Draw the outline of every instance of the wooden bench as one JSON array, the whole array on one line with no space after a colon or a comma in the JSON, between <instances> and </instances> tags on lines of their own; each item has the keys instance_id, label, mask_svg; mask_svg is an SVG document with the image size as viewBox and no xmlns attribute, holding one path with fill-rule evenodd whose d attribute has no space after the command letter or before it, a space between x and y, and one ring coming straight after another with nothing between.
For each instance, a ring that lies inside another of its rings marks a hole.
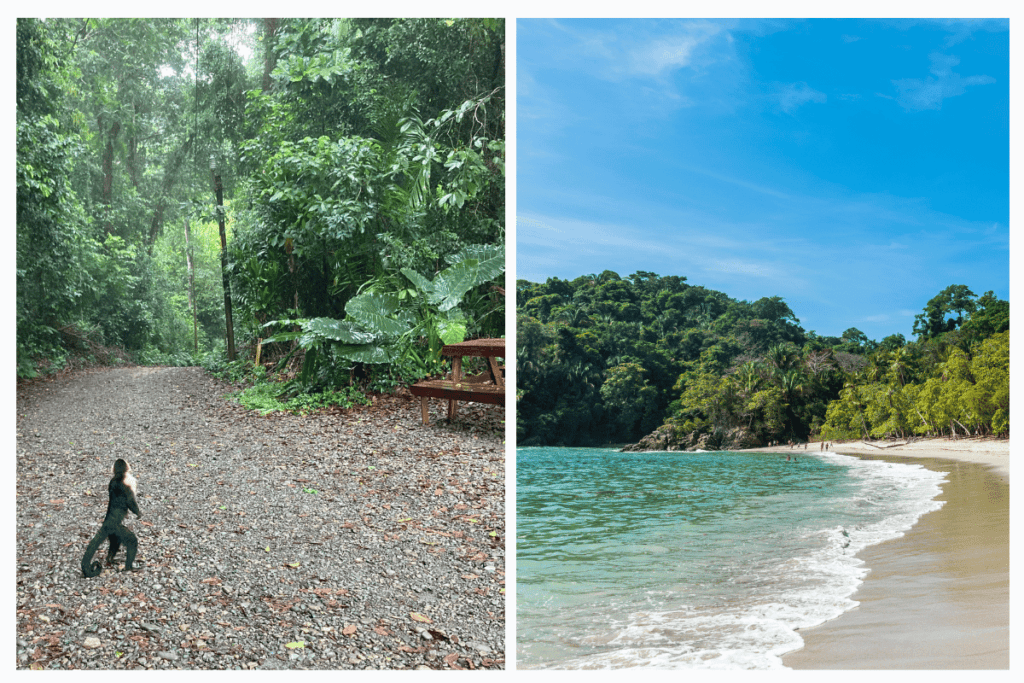
<instances>
[{"instance_id":1,"label":"wooden bench","mask_svg":"<svg viewBox=\"0 0 1024 683\"><path fill-rule=\"evenodd\" d=\"M452 358L452 370L451 379L424 380L410 387L411 394L420 397L423 423L429 425L429 398L440 398L449 400L448 418L453 419L456 413L456 405L458 401L466 401L500 405L505 406L505 392L503 368L498 365L496 359L504 357L505 350L504 339L479 339L444 346L441 354ZM468 356L487 358L488 369L483 374L467 377L463 376L462 365L462 358Z\"/></svg>"}]
</instances>

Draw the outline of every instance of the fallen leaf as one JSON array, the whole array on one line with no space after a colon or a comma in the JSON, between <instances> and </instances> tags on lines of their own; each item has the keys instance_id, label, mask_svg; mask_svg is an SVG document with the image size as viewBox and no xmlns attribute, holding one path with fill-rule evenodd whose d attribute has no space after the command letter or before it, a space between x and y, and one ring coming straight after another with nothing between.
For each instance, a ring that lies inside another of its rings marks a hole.
<instances>
[{"instance_id":1,"label":"fallen leaf","mask_svg":"<svg viewBox=\"0 0 1024 683\"><path fill-rule=\"evenodd\" d=\"M293 641L295 642L286 643L284 647L291 649L304 648L304 641Z\"/></svg>"},{"instance_id":2,"label":"fallen leaf","mask_svg":"<svg viewBox=\"0 0 1024 683\"><path fill-rule=\"evenodd\" d=\"M357 625L347 625L342 629L342 634L347 636L352 635L357 631Z\"/></svg>"},{"instance_id":3,"label":"fallen leaf","mask_svg":"<svg viewBox=\"0 0 1024 683\"><path fill-rule=\"evenodd\" d=\"M415 621L423 623L433 623L430 618L420 613L416 612L411 612L410 617Z\"/></svg>"}]
</instances>

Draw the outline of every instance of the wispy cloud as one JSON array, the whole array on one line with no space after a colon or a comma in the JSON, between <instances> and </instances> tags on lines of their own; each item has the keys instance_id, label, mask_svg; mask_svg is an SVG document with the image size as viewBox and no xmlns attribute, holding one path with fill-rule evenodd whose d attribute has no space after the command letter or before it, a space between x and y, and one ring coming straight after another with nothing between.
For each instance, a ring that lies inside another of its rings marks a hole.
<instances>
[{"instance_id":1,"label":"wispy cloud","mask_svg":"<svg viewBox=\"0 0 1024 683\"><path fill-rule=\"evenodd\" d=\"M776 261L757 261L732 258L734 259L718 259L711 261L707 270L753 277L782 280L789 276L789 271L779 266Z\"/></svg>"},{"instance_id":2,"label":"wispy cloud","mask_svg":"<svg viewBox=\"0 0 1024 683\"><path fill-rule=\"evenodd\" d=\"M776 99L784 112L791 113L805 104L812 102L822 104L827 103L827 95L810 87L806 82L787 83L774 83L770 85L769 91Z\"/></svg>"},{"instance_id":3,"label":"wispy cloud","mask_svg":"<svg viewBox=\"0 0 1024 683\"><path fill-rule=\"evenodd\" d=\"M682 164L677 165L688 171L702 175L738 187L750 190L760 194L764 194L781 199L789 199L790 196L776 189L706 169Z\"/></svg>"},{"instance_id":4,"label":"wispy cloud","mask_svg":"<svg viewBox=\"0 0 1024 683\"><path fill-rule=\"evenodd\" d=\"M727 24L706 20L672 21L671 31L666 34L664 22L641 21L634 24L629 31L604 28L603 22L593 22L582 26L553 21L549 25L561 34L563 42L556 61L563 68L576 69L606 81L619 82L631 79L653 79L664 85L672 75L682 69L702 70L721 61L733 59L732 41Z\"/></svg>"},{"instance_id":5,"label":"wispy cloud","mask_svg":"<svg viewBox=\"0 0 1024 683\"><path fill-rule=\"evenodd\" d=\"M933 53L929 56L932 64L930 70L931 76L924 79L900 79L892 81L898 92L897 101L906 111L941 110L942 102L947 98L963 95L969 86L996 83L995 79L986 75L979 75L964 77L952 70L961 61L956 56Z\"/></svg>"},{"instance_id":6,"label":"wispy cloud","mask_svg":"<svg viewBox=\"0 0 1024 683\"><path fill-rule=\"evenodd\" d=\"M709 22L689 22L683 26L684 33L634 45L629 47L626 58L617 64L617 68L623 75L661 76L685 67L693 67L694 53L720 33L723 28Z\"/></svg>"}]
</instances>

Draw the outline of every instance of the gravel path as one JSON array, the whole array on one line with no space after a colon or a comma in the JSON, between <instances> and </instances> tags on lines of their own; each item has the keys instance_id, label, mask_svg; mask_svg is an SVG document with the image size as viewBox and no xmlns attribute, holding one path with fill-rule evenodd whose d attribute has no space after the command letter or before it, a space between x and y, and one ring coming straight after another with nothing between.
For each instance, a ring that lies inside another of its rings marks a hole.
<instances>
[{"instance_id":1,"label":"gravel path","mask_svg":"<svg viewBox=\"0 0 1024 683\"><path fill-rule=\"evenodd\" d=\"M432 400L432 425L422 426L418 402L408 397L383 397L369 408L303 417L284 414L259 416L223 398L231 388L195 368L139 367L88 371L17 390L17 668L78 669L314 669L504 668L505 634L504 410L496 407L462 403L453 425L443 419L446 404ZM125 522L139 537L140 572L123 572L124 550L99 578L82 578L80 559L105 514L111 466L118 456L129 461L137 478L143 517Z\"/></svg>"}]
</instances>

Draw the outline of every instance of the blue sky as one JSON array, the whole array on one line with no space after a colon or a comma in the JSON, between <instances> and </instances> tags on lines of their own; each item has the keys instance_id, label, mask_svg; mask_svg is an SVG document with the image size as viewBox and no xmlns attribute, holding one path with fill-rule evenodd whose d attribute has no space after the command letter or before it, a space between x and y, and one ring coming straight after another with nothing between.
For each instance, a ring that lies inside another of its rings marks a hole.
<instances>
[{"instance_id":1,"label":"blue sky","mask_svg":"<svg viewBox=\"0 0 1024 683\"><path fill-rule=\"evenodd\" d=\"M835 19L813 20L538 20L517 20L516 277L534 282L612 270L624 277L639 270L688 277L688 282L751 301L767 296L783 296L806 330L833 336L855 326L876 341L897 332L912 340L913 319L930 299L950 284L966 284L978 296L989 290L1009 299L1009 29L1007 20L927 21Z\"/></svg>"}]
</instances>

